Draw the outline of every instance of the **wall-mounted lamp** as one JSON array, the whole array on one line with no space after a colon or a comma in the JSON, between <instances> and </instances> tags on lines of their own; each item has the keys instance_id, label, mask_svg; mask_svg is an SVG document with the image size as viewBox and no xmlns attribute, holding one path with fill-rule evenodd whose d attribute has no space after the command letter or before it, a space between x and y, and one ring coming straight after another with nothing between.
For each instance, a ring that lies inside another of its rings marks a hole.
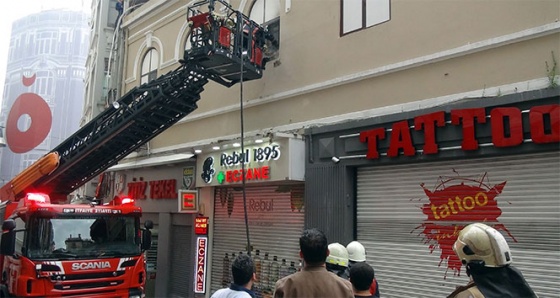
<instances>
[{"instance_id":1,"label":"wall-mounted lamp","mask_svg":"<svg viewBox=\"0 0 560 298\"><path fill-rule=\"evenodd\" d=\"M338 156L333 156L331 159L333 163L338 163L341 161L339 160L348 159L355 159L366 158L366 155L350 155L346 156L342 156L336 157Z\"/></svg>"}]
</instances>

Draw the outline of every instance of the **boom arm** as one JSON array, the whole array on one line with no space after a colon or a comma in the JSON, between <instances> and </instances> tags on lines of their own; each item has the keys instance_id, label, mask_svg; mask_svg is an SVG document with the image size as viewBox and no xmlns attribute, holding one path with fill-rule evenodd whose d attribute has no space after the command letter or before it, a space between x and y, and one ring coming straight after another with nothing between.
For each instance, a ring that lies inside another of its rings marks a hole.
<instances>
[{"instance_id":1,"label":"boom arm","mask_svg":"<svg viewBox=\"0 0 560 298\"><path fill-rule=\"evenodd\" d=\"M259 39L266 30L221 0L207 0L195 4L189 8L189 19L192 29L191 40L192 48L186 52L180 67L150 82L134 88L60 144L49 153L13 179L0 190L0 200L12 199L17 200L26 192L37 190L49 194L52 201L66 201L67 195L113 165L196 109L200 94L209 79L228 87L242 80L249 80L261 78L264 67L262 56L264 41ZM40 175L36 173L32 175L27 170L45 162L45 158L53 159L56 155L58 159L57 166L43 170ZM218 17L213 13L215 2L219 2L226 7L226 17ZM199 9L207 4L209 11L203 12Z\"/></svg>"}]
</instances>

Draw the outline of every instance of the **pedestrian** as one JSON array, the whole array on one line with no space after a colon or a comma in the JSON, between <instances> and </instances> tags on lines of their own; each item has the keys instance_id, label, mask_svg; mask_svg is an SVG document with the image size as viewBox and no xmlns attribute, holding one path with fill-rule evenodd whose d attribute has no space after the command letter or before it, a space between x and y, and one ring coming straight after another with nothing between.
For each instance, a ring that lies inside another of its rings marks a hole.
<instances>
[{"instance_id":1,"label":"pedestrian","mask_svg":"<svg viewBox=\"0 0 560 298\"><path fill-rule=\"evenodd\" d=\"M354 264L360 263L362 262L366 262L366 253L365 248L360 242L356 241L352 241L346 246L349 258L348 270L350 270ZM378 283L375 277L370 289L370 293L374 295L374 297L381 297Z\"/></svg>"},{"instance_id":2,"label":"pedestrian","mask_svg":"<svg viewBox=\"0 0 560 298\"><path fill-rule=\"evenodd\" d=\"M348 279L348 253L346 247L339 243L332 243L328 245L329 253L326 259L326 269L331 272L335 273L336 275L345 279Z\"/></svg>"},{"instance_id":3,"label":"pedestrian","mask_svg":"<svg viewBox=\"0 0 560 298\"><path fill-rule=\"evenodd\" d=\"M370 292L370 289L375 277L373 268L365 262L358 262L352 266L349 273L350 275L350 281L352 284L355 298L363 297L366 298L380 298L374 295Z\"/></svg>"},{"instance_id":4,"label":"pedestrian","mask_svg":"<svg viewBox=\"0 0 560 298\"><path fill-rule=\"evenodd\" d=\"M512 258L511 251L504 236L495 229L485 224L479 223L474 223L467 226L461 230L453 246L454 251L461 261L466 267L466 273L470 278L470 282L465 286L461 286L446 297L451 298L465 298L469 297L480 298L490 298L494 297L509 298L519 297L530 298L536 298L537 296L526 281L521 272L516 268L512 266Z\"/></svg>"},{"instance_id":5,"label":"pedestrian","mask_svg":"<svg viewBox=\"0 0 560 298\"><path fill-rule=\"evenodd\" d=\"M116 21L117 26L118 25L119 19L123 13L124 9L124 7L123 0L117 0L117 2L115 8L116 9L118 13Z\"/></svg>"},{"instance_id":6,"label":"pedestrian","mask_svg":"<svg viewBox=\"0 0 560 298\"><path fill-rule=\"evenodd\" d=\"M300 256L303 260L303 268L297 272L280 279L276 282L273 297L288 297L292 298L303 297L324 297L353 298L352 285L348 280L341 278L326 270L325 260L329 254L327 238L323 232L315 228L305 229L299 239L300 251Z\"/></svg>"},{"instance_id":7,"label":"pedestrian","mask_svg":"<svg viewBox=\"0 0 560 298\"><path fill-rule=\"evenodd\" d=\"M233 260L231 264L231 270L233 281L229 287L218 290L210 298L255 298L255 293L251 289L252 286L256 279L255 269L255 265L252 259L249 255L240 253Z\"/></svg>"}]
</instances>

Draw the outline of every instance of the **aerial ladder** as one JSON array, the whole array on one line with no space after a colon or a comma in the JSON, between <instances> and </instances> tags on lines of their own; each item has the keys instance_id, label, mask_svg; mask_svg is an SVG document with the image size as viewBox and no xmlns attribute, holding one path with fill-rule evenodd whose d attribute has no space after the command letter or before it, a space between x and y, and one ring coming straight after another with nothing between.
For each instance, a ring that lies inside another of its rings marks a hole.
<instances>
[{"instance_id":1,"label":"aerial ladder","mask_svg":"<svg viewBox=\"0 0 560 298\"><path fill-rule=\"evenodd\" d=\"M68 195L158 135L195 110L205 85L211 80L227 87L243 81L255 80L262 77L266 61L264 55L266 46L273 46L277 43L266 29L234 9L225 0L204 0L189 6L187 16L191 29L190 40L191 48L186 50L178 68L165 74L154 80L132 89L109 107L45 155L15 177L0 189L0 201L19 201L27 192L36 191L49 194L52 202L66 202Z\"/></svg>"}]
</instances>

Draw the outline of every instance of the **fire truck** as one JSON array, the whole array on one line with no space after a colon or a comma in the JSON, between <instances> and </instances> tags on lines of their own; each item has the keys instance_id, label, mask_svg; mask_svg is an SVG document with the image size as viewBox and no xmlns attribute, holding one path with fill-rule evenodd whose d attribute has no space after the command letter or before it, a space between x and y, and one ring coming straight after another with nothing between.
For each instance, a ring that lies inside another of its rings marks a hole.
<instances>
[{"instance_id":1,"label":"fire truck","mask_svg":"<svg viewBox=\"0 0 560 298\"><path fill-rule=\"evenodd\" d=\"M47 154L20 173L0 189L0 220L2 224L2 235L0 239L0 267L2 271L0 282L0 297L143 297L146 275L144 251L150 248L152 223L147 220L141 228L141 208L130 198L116 197L104 204L104 198L91 198L83 204L68 204L68 197L80 187L122 159L196 109L203 88L210 80L229 87L237 83L261 78L266 61L265 50L276 43L267 30L221 0L203 0L188 7L187 20L191 27L190 46L176 69L148 83L135 87Z\"/></svg>"}]
</instances>

